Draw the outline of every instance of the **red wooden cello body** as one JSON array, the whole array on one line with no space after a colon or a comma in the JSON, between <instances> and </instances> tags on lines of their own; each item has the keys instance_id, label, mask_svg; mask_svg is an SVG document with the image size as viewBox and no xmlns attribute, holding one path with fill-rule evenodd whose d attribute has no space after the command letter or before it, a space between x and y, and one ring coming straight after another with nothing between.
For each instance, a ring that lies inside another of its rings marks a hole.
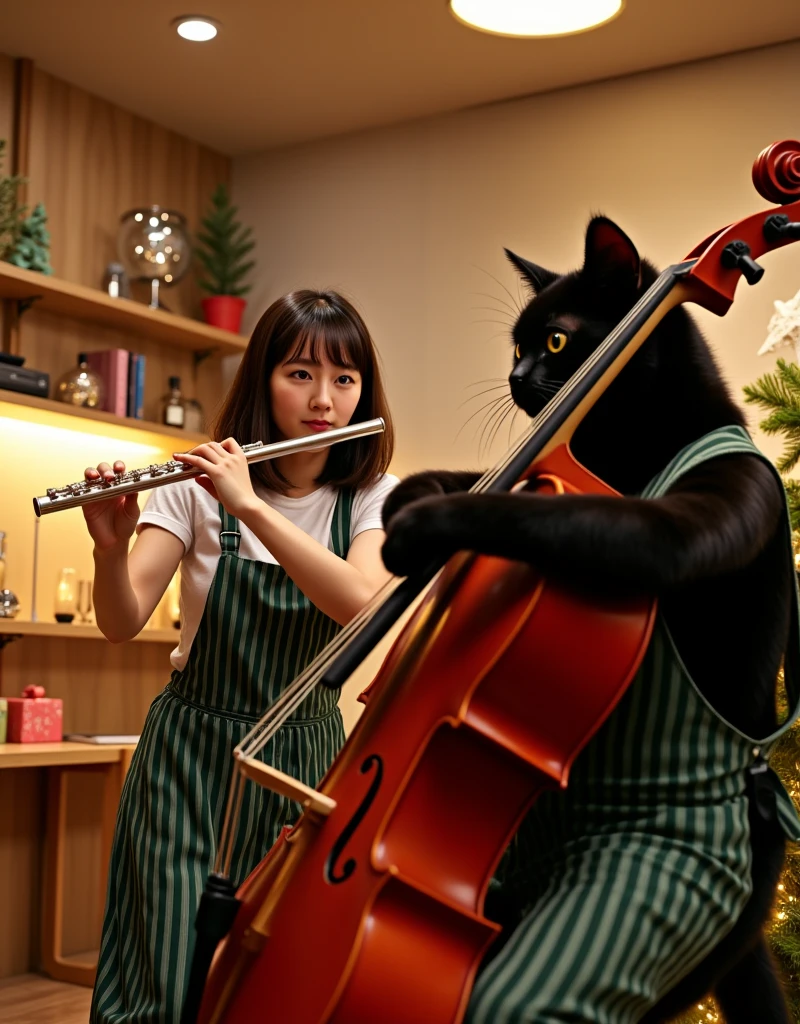
<instances>
[{"instance_id":1,"label":"red wooden cello body","mask_svg":"<svg viewBox=\"0 0 800 1024\"><path fill-rule=\"evenodd\" d=\"M571 763L613 709L637 671L648 644L656 612L655 600L584 597L544 578L527 564L462 554L447 562L406 624L371 687L367 709L295 827L284 834L238 893L241 905L231 931L217 952L199 1015L203 1024L250 1024L254 1021L284 1021L296 1024L456 1024L462 1019L480 961L500 928L482 914L491 875L526 812L544 788L567 786ZM615 494L572 457L568 441L583 417L670 308L690 299L721 315L730 307L740 276L754 284L763 275L757 257L800 237L800 143L778 143L762 153L753 172L758 188L773 202L795 201L750 217L713 235L665 273L533 424L524 444L485 482L485 489L521 486L543 492Z\"/></svg>"}]
</instances>

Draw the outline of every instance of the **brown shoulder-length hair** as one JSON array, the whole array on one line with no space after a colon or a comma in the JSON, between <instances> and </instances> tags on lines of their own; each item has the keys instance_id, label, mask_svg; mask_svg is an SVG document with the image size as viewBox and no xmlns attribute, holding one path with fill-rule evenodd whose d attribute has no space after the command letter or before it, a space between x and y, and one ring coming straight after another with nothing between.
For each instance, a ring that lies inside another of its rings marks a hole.
<instances>
[{"instance_id":1,"label":"brown shoulder-length hair","mask_svg":"<svg viewBox=\"0 0 800 1024\"><path fill-rule=\"evenodd\" d=\"M255 327L233 384L212 429L212 436L217 442L231 436L241 444L260 440L266 443L276 440L276 428L269 409L269 384L273 369L302 355L317 360L323 352L331 362L345 369L358 369L362 379L361 396L350 422L355 423L378 417L385 420L385 432L333 445L318 483L357 488L373 482L387 470L393 453L394 433L375 346L363 319L350 302L335 291L298 290L283 296L271 304ZM285 494L292 485L278 470L274 460L251 465L251 475L269 489Z\"/></svg>"}]
</instances>

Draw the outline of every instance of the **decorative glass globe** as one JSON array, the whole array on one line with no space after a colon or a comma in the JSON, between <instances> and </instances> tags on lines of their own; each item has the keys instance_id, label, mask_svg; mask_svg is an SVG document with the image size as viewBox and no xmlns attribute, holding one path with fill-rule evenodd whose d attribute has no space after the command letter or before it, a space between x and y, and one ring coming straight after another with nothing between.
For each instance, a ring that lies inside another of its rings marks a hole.
<instances>
[{"instance_id":1,"label":"decorative glass globe","mask_svg":"<svg viewBox=\"0 0 800 1024\"><path fill-rule=\"evenodd\" d=\"M188 270L191 258L191 250L185 217L180 213L154 205L129 211L122 216L118 236L118 254L132 278L151 280L151 308L159 308L159 284L170 285L176 283Z\"/></svg>"}]
</instances>

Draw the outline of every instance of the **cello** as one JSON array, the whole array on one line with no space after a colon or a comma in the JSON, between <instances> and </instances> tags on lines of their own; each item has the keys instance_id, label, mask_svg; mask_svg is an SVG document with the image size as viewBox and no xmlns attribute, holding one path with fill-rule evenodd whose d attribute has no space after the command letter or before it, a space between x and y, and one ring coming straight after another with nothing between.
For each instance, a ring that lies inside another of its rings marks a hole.
<instances>
[{"instance_id":1,"label":"cello","mask_svg":"<svg viewBox=\"0 0 800 1024\"><path fill-rule=\"evenodd\" d=\"M477 968L500 928L482 914L486 891L496 865L528 809L545 789L567 786L571 764L616 705L638 669L649 642L656 611L655 600L583 596L544 578L528 564L463 553L414 577L391 585L346 628L273 707L234 753L237 769L214 875L224 879L242 784L249 778L300 801L305 810L238 891L232 928L215 956L199 1011L202 1023L240 1024L265 1017L305 1024L400 1024L412 1020L448 1024L462 1020ZM668 268L538 416L503 460L474 486L475 493L522 488L540 493L615 494L573 458L568 444L579 423L670 309L690 300L722 316L732 303L740 275L753 285L763 277L759 256L800 238L800 142L784 142L768 147L755 162L754 181L761 194L781 208L752 215L704 239L683 261ZM317 791L302 786L258 761L256 754L315 684L338 686L434 577L370 688L368 707ZM537 686L523 689L516 681L532 662L537 665Z\"/></svg>"}]
</instances>

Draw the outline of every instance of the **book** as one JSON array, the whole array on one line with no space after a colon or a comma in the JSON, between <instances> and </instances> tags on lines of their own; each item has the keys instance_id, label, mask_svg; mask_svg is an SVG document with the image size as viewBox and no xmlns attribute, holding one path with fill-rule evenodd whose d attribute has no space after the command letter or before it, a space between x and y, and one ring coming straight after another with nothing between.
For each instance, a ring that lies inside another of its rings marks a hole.
<instances>
[{"instance_id":1,"label":"book","mask_svg":"<svg viewBox=\"0 0 800 1024\"><path fill-rule=\"evenodd\" d=\"M129 353L122 349L112 349L88 353L87 361L91 369L97 373L104 381L106 395L103 406L104 410L121 417L126 417L128 394L128 375Z\"/></svg>"},{"instance_id":2,"label":"book","mask_svg":"<svg viewBox=\"0 0 800 1024\"><path fill-rule=\"evenodd\" d=\"M144 401L145 379L145 371L146 357L141 354L137 354L136 359L136 376L135 399L135 409L134 414L137 419L144 419Z\"/></svg>"},{"instance_id":3,"label":"book","mask_svg":"<svg viewBox=\"0 0 800 1024\"><path fill-rule=\"evenodd\" d=\"M116 745L129 744L137 744L140 738L140 735L114 734L68 734L63 737L64 741L100 744L112 744Z\"/></svg>"},{"instance_id":4,"label":"book","mask_svg":"<svg viewBox=\"0 0 800 1024\"><path fill-rule=\"evenodd\" d=\"M126 416L131 417L135 417L136 413L136 365L137 354L129 351L128 356Z\"/></svg>"}]
</instances>

